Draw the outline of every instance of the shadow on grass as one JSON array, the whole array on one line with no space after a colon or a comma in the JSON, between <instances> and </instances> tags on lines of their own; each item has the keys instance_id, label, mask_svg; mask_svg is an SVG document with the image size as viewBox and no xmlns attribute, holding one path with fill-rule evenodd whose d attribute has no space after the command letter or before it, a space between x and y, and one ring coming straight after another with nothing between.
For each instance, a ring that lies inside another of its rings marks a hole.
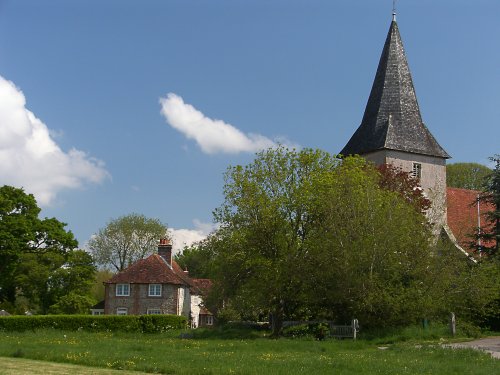
<instances>
[{"instance_id":1,"label":"shadow on grass","mask_svg":"<svg viewBox=\"0 0 500 375\"><path fill-rule=\"evenodd\" d=\"M225 325L211 328L199 328L195 330L192 330L181 333L180 338L187 339L210 339L225 340L223 339L232 340L249 340L269 337L270 332L266 330L256 330L255 328L236 326L229 326Z\"/></svg>"}]
</instances>

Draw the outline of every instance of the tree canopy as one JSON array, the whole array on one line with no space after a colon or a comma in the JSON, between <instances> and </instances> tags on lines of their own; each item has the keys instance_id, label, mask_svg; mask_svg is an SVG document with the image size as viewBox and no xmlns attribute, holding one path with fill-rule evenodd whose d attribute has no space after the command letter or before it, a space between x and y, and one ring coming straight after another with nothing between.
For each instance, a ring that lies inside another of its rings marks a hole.
<instances>
[{"instance_id":1,"label":"tree canopy","mask_svg":"<svg viewBox=\"0 0 500 375\"><path fill-rule=\"evenodd\" d=\"M107 267L111 266L117 271L121 271L133 263L155 252L159 238L168 238L167 226L158 219L148 218L143 215L133 213L112 220L96 234L91 239L88 245L96 263L102 266Z\"/></svg>"},{"instance_id":2,"label":"tree canopy","mask_svg":"<svg viewBox=\"0 0 500 375\"><path fill-rule=\"evenodd\" d=\"M347 320L354 317L363 318L365 323L392 324L402 318L413 319L424 316L432 304L425 292L433 287L428 275L432 258L428 239L430 235L423 215L400 194L380 187L381 174L362 158L346 158L342 160L318 150L292 151L279 147L259 153L250 165L229 167L225 177L224 202L215 212L215 219L222 227L207 240L211 245L213 270L216 281L214 291L227 309L232 306L244 314L265 315L271 313L274 326L274 335L280 335L282 319L326 316L338 320Z\"/></svg>"},{"instance_id":3,"label":"tree canopy","mask_svg":"<svg viewBox=\"0 0 500 375\"><path fill-rule=\"evenodd\" d=\"M447 181L447 186L450 187L474 190L482 190L484 185L485 178L491 173L491 169L481 164L475 163L454 163L446 165Z\"/></svg>"},{"instance_id":4,"label":"tree canopy","mask_svg":"<svg viewBox=\"0 0 500 375\"><path fill-rule=\"evenodd\" d=\"M52 306L71 293L88 294L91 282L94 276L95 269L90 255L81 250L77 250L78 243L71 232L65 229L66 224L61 222L54 218L39 219L40 210L33 195L24 193L23 189L3 185L0 189L0 302L9 309L20 312L27 310L39 313L47 313Z\"/></svg>"}]
</instances>

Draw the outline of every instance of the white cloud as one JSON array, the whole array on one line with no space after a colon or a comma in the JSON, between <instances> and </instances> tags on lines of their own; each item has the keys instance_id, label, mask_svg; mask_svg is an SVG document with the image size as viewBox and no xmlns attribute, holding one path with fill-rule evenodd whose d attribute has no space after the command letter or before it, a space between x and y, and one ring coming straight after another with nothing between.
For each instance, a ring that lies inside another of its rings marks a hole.
<instances>
[{"instance_id":1,"label":"white cloud","mask_svg":"<svg viewBox=\"0 0 500 375\"><path fill-rule=\"evenodd\" d=\"M0 184L6 184L24 188L26 192L34 194L39 204L43 206L49 205L61 190L79 188L88 182L93 183L99 183L109 175L102 161L90 157L85 153L74 148L67 152L62 151L52 138L51 132L45 124L26 108L26 101L22 92L11 82L0 76Z\"/></svg>"},{"instance_id":2,"label":"white cloud","mask_svg":"<svg viewBox=\"0 0 500 375\"><path fill-rule=\"evenodd\" d=\"M204 223L196 219L192 221L196 229L179 229L169 228L169 232L172 238L172 245L173 253L176 253L183 249L185 246L189 246L206 238L213 230L217 229L217 225L210 223Z\"/></svg>"},{"instance_id":3,"label":"white cloud","mask_svg":"<svg viewBox=\"0 0 500 375\"><path fill-rule=\"evenodd\" d=\"M182 133L189 139L195 140L203 152L210 154L221 152L226 153L254 152L272 147L276 147L278 143L262 135L253 133L245 134L234 126L223 121L209 118L191 105L185 103L181 97L173 93L169 93L166 98L160 98L161 112L169 124L175 129Z\"/></svg>"}]
</instances>

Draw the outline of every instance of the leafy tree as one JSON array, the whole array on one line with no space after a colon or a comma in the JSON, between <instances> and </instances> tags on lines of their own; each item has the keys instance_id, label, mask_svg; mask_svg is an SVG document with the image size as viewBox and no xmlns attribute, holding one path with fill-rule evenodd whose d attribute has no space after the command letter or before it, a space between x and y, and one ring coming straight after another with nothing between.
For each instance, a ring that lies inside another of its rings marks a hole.
<instances>
[{"instance_id":1,"label":"leafy tree","mask_svg":"<svg viewBox=\"0 0 500 375\"><path fill-rule=\"evenodd\" d=\"M451 187L475 190L482 190L485 177L491 173L491 170L486 166L476 163L454 163L446 165L447 181L447 186Z\"/></svg>"},{"instance_id":2,"label":"leafy tree","mask_svg":"<svg viewBox=\"0 0 500 375\"><path fill-rule=\"evenodd\" d=\"M91 307L95 304L95 300L91 297L87 295L82 295L72 292L60 298L56 304L52 305L49 312L52 314L88 314Z\"/></svg>"},{"instance_id":3,"label":"leafy tree","mask_svg":"<svg viewBox=\"0 0 500 375\"><path fill-rule=\"evenodd\" d=\"M429 243L430 233L420 209L416 210L414 201L408 201L399 191L395 192L380 188L379 173L367 167L364 160L346 157L341 165L325 178L316 190L318 202L319 224L310 243L310 249L303 268L308 275L310 295L308 305L320 312L327 313L338 321L345 322L356 316L366 326L391 326L411 323L426 315L433 308L432 302L425 293L434 286L430 279L429 267L433 258Z\"/></svg>"},{"instance_id":4,"label":"leafy tree","mask_svg":"<svg viewBox=\"0 0 500 375\"><path fill-rule=\"evenodd\" d=\"M102 270L97 270L95 274L95 278L91 288L91 295L96 301L100 301L104 300L105 294L105 288L103 283L111 278L114 274L110 270L104 269L100 269Z\"/></svg>"},{"instance_id":5,"label":"leafy tree","mask_svg":"<svg viewBox=\"0 0 500 375\"><path fill-rule=\"evenodd\" d=\"M491 161L495 163L494 169L484 178L482 191L479 196L479 200L489 206L492 209L486 213L487 219L480 230L475 233L475 241L470 245L477 247L479 251L487 254L496 256L499 255L500 225L500 155L496 155L490 158ZM478 245L478 238L480 241L481 245Z\"/></svg>"},{"instance_id":6,"label":"leafy tree","mask_svg":"<svg viewBox=\"0 0 500 375\"><path fill-rule=\"evenodd\" d=\"M315 216L309 205L314 203L315 189L314 182L324 173L333 170L341 161L320 150L289 151L281 147L279 149L266 151L259 153L253 163L244 167L240 166L230 167L226 173L224 191L225 201L214 213L215 218L222 226L214 240L218 243L218 272L222 299L238 298L241 306L249 306L253 310L271 312L273 319L273 334L277 337L281 332L283 319L286 313L291 313L297 304L303 278L300 267L307 250L305 245L310 234L314 230Z\"/></svg>"},{"instance_id":7,"label":"leafy tree","mask_svg":"<svg viewBox=\"0 0 500 375\"><path fill-rule=\"evenodd\" d=\"M95 276L95 267L91 255L82 250L72 250L65 253L60 253L50 252L38 254L29 253L21 255L21 260L15 280L19 296L25 297L29 302L27 306L31 311L44 314L48 313L52 305L57 304L62 298L66 298L70 294L75 294L93 301L90 296L90 292L93 280Z\"/></svg>"},{"instance_id":8,"label":"leafy tree","mask_svg":"<svg viewBox=\"0 0 500 375\"><path fill-rule=\"evenodd\" d=\"M212 251L210 247L210 241L205 240L190 246L186 246L183 250L175 255L174 259L183 269L188 270L190 276L198 278L211 278L211 268L210 264L212 259Z\"/></svg>"},{"instance_id":9,"label":"leafy tree","mask_svg":"<svg viewBox=\"0 0 500 375\"><path fill-rule=\"evenodd\" d=\"M29 306L46 312L51 303L56 303L61 294L55 293L56 287L50 284L60 280L57 275L63 273L74 276L73 272L78 273L74 268L75 264L70 264L72 258L78 256L75 250L78 244L71 232L65 229L66 224L60 222L54 218L39 219L40 210L33 195L27 194L21 189L9 186L2 186L0 190L0 301L4 301L13 305L23 300ZM71 291L72 285L66 285L66 293ZM83 282L88 274L78 280ZM64 266L64 271L59 268Z\"/></svg>"},{"instance_id":10,"label":"leafy tree","mask_svg":"<svg viewBox=\"0 0 500 375\"><path fill-rule=\"evenodd\" d=\"M415 201L380 186L380 173L362 158L347 158L340 160L324 152L316 150L303 150L298 152L280 148L259 153L253 163L244 167L238 166L229 168L224 188L225 202L215 212L215 219L223 225L209 240L214 253L215 295L232 311L238 309L242 315L265 316L270 312L273 323L273 334L278 337L284 317L304 319L323 316L339 320L349 320L355 316L362 319L367 324L400 324L423 317L432 307L432 300L426 297L426 291L433 287L429 277L432 256L428 239L430 235L420 208L415 210Z\"/></svg>"},{"instance_id":11,"label":"leafy tree","mask_svg":"<svg viewBox=\"0 0 500 375\"><path fill-rule=\"evenodd\" d=\"M399 168L389 164L384 164L376 168L379 172L380 176L378 184L381 188L396 192L408 202L416 208L418 212L425 213L431 206L431 201L424 196L423 189L420 187L418 179L412 177L410 173L406 172Z\"/></svg>"},{"instance_id":12,"label":"leafy tree","mask_svg":"<svg viewBox=\"0 0 500 375\"><path fill-rule=\"evenodd\" d=\"M105 267L110 266L114 267L117 271L121 271L133 263L155 252L157 245L159 239L168 237L167 228L160 220L149 218L139 214L129 214L116 219L111 220L107 225L91 238L88 245L97 264Z\"/></svg>"}]
</instances>

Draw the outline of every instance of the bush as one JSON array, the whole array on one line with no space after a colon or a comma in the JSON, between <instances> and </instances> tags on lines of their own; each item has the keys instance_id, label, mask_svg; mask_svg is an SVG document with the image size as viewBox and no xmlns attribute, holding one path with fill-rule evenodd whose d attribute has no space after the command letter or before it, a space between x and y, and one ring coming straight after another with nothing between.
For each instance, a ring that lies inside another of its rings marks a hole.
<instances>
[{"instance_id":1,"label":"bush","mask_svg":"<svg viewBox=\"0 0 500 375\"><path fill-rule=\"evenodd\" d=\"M14 316L0 317L0 330L9 331L21 331L43 329L49 328L74 331L78 330L95 331L93 332L104 331L139 332L150 333L164 332L171 329L182 329L187 327L187 320L184 316L168 315L145 315L141 316L131 315L124 316L108 315L99 316L81 315L44 315L42 316Z\"/></svg>"}]
</instances>

